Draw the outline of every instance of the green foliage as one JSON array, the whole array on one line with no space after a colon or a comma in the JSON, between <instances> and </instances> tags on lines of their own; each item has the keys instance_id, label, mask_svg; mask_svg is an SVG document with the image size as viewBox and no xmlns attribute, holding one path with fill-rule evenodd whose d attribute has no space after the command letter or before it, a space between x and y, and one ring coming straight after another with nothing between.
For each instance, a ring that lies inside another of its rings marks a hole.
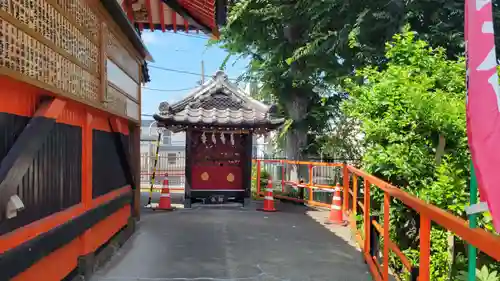
<instances>
[{"instance_id":1,"label":"green foliage","mask_svg":"<svg viewBox=\"0 0 500 281\"><path fill-rule=\"evenodd\" d=\"M334 155L341 154L359 154L359 149L349 150L354 139L346 139L333 136L338 134L334 125L324 126L331 123L332 116L342 116L338 110L339 94L344 92L338 88L338 83L364 66L385 67L389 58L385 52L385 44L408 23L417 33L418 38L427 41L433 47L441 46L445 56L452 59L463 54L464 47L463 38L464 2L457 0L414 1L385 1L380 0L368 1L355 0L351 1L337 0L311 1L307 0L287 1L257 0L242 0L231 3L227 25L222 29L221 41L212 43L222 43L222 47L235 54L245 57L250 57L251 61L244 79L262 82L262 91L276 98L282 112L292 122L282 134L289 138L299 131L302 138L298 143L301 153L314 154L325 153ZM495 28L499 30L500 20L500 9L494 9L495 21ZM332 106L321 105L324 98L332 101ZM333 150L328 148L340 143L341 149ZM307 133L311 134L307 144L304 138ZM500 49L500 36L496 44ZM303 105L300 109L297 104Z\"/></svg>"},{"instance_id":2,"label":"green foliage","mask_svg":"<svg viewBox=\"0 0 500 281\"><path fill-rule=\"evenodd\" d=\"M452 260L448 252L448 245L447 241L448 237L448 232L442 229L433 227L431 230L431 244L432 242L431 251L431 260L430 264L431 280L442 281L449 281L448 274L450 264Z\"/></svg>"},{"instance_id":3,"label":"green foliage","mask_svg":"<svg viewBox=\"0 0 500 281\"><path fill-rule=\"evenodd\" d=\"M478 223L479 227L483 228L493 233L495 233L500 234L497 232L495 232L493 225L492 217L490 212L484 212L479 218ZM499 264L499 268L500 270L500 266Z\"/></svg>"},{"instance_id":4,"label":"green foliage","mask_svg":"<svg viewBox=\"0 0 500 281\"><path fill-rule=\"evenodd\" d=\"M261 172L260 176L261 180L265 181L266 185L267 184L267 180L270 178L270 174L269 172L265 170L261 170Z\"/></svg>"},{"instance_id":5,"label":"green foliage","mask_svg":"<svg viewBox=\"0 0 500 281\"><path fill-rule=\"evenodd\" d=\"M332 122L326 134L316 136L316 143L317 147L315 151L325 158L336 159L341 160L345 159L352 160L359 160L363 152L361 142L362 136L359 131L358 127L359 127L357 120L349 118L343 114L340 114L336 117L332 118Z\"/></svg>"},{"instance_id":6,"label":"green foliage","mask_svg":"<svg viewBox=\"0 0 500 281\"><path fill-rule=\"evenodd\" d=\"M384 65L387 60L385 56L384 44L392 39L393 35L400 32L405 24L410 24L420 39L424 40L434 47L440 46L445 48L447 57L451 59L463 55L464 47L463 35L464 25L464 1L456 0L412 1L384 1L380 0L366 1L357 0L347 1L337 0L315 1L296 1L310 3L302 12L304 18L309 19L315 23L314 27L309 30L309 41L295 50L294 55L287 60L288 64L298 59L313 58L318 55L326 54L331 58L337 57L343 59L339 62L326 60L313 62L325 71L326 79L334 82L347 76L356 69L365 65ZM499 30L500 24L500 9L494 9L494 18L495 30ZM496 37L497 51L500 46L500 37ZM498 6L499 1L493 0L494 6Z\"/></svg>"},{"instance_id":7,"label":"green foliage","mask_svg":"<svg viewBox=\"0 0 500 281\"><path fill-rule=\"evenodd\" d=\"M446 154L449 158L446 164L456 167L463 171L467 171L468 158L465 125L465 81L465 67L463 61L453 61L447 60L442 49L432 49L423 41L414 39L414 33L407 31L402 35L395 35L393 43L387 45L387 58L389 62L386 69L380 70L374 67L367 67L359 70L355 75L364 80L364 84L358 84L352 78L344 81L351 98L344 104L344 109L348 116L361 120L366 148L364 163L369 171L411 191L420 190L422 186L434 181L437 167L435 163L435 154L440 134L446 138Z\"/></svg>"},{"instance_id":8,"label":"green foliage","mask_svg":"<svg viewBox=\"0 0 500 281\"><path fill-rule=\"evenodd\" d=\"M261 198L257 192L257 165L254 164L252 167L251 178L252 176L251 187L252 199L255 200L261 200ZM267 182L270 176L270 173L261 167L260 178L260 184L261 192L267 186Z\"/></svg>"},{"instance_id":9,"label":"green foliage","mask_svg":"<svg viewBox=\"0 0 500 281\"><path fill-rule=\"evenodd\" d=\"M231 57L231 54L227 54L220 66L219 69L219 70L224 71L225 71L226 67L228 62Z\"/></svg>"},{"instance_id":10,"label":"green foliage","mask_svg":"<svg viewBox=\"0 0 500 281\"><path fill-rule=\"evenodd\" d=\"M267 181L271 175L270 174L269 172L262 167L261 168L260 175L261 183L264 183L265 184L264 187L267 185ZM257 165L253 165L252 170L252 178L257 179ZM262 184L261 185L262 188Z\"/></svg>"},{"instance_id":11,"label":"green foliage","mask_svg":"<svg viewBox=\"0 0 500 281\"><path fill-rule=\"evenodd\" d=\"M324 78L324 72L318 67L322 62L331 60L320 56L314 56L292 61L288 60L300 46L306 45L309 41L308 31L315 27L315 22L304 19L304 12L310 4L305 1L289 2L277 2L269 0L241 0L230 7L227 25L221 31L221 46L231 53L250 58L247 74L243 75L243 79L260 83L259 95L269 100L275 100L281 114L287 118L287 123L282 129L278 143L284 144L287 156L293 158L300 158L307 154L317 154L323 140L317 140L317 136L323 136L329 132L331 118L340 114L339 107L342 97Z\"/></svg>"},{"instance_id":12,"label":"green foliage","mask_svg":"<svg viewBox=\"0 0 500 281\"><path fill-rule=\"evenodd\" d=\"M363 158L363 164L368 171L439 207L461 216L468 201L467 179L469 175L468 166L469 157L468 153L465 124L465 66L463 60L448 60L443 48L431 48L426 42L416 39L414 33L405 28L404 32L395 36L391 43L386 44L386 55L387 63L384 69L371 66L357 70L355 79L345 79L345 85L350 97L343 107L347 115L360 121L365 143L366 152ZM394 201L391 212L391 223L394 227L391 234L411 260L418 264L418 216L399 203ZM448 233L441 229L433 227L431 233L431 280L447 280L450 265L453 261L448 252ZM437 149L440 136L444 137L446 144L443 153L438 157ZM376 204L381 205L381 194L374 194ZM401 266L395 262L394 267ZM400 237L408 237L407 241Z\"/></svg>"},{"instance_id":13,"label":"green foliage","mask_svg":"<svg viewBox=\"0 0 500 281\"><path fill-rule=\"evenodd\" d=\"M419 197L430 203L443 209L446 209L459 216L465 215L465 207L468 203L468 199L469 195L466 191L466 182L467 176L466 172L457 165L453 165L453 158L449 155L447 155L445 160L436 168L434 181L429 181L427 187L416 192Z\"/></svg>"},{"instance_id":14,"label":"green foliage","mask_svg":"<svg viewBox=\"0 0 500 281\"><path fill-rule=\"evenodd\" d=\"M500 281L500 276L497 271L491 271L490 273L490 269L485 265L480 269L482 270L476 269L476 280L479 281ZM466 281L468 280L467 276L468 278L467 272L463 271L460 273L459 280L462 281Z\"/></svg>"}]
</instances>

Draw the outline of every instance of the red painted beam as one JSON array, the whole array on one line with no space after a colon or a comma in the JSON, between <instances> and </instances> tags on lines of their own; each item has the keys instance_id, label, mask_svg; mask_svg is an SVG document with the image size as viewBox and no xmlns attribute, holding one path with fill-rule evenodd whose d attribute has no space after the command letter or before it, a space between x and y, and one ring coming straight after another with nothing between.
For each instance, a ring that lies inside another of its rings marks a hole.
<instances>
[{"instance_id":1,"label":"red painted beam","mask_svg":"<svg viewBox=\"0 0 500 281\"><path fill-rule=\"evenodd\" d=\"M175 11L173 10L171 10L171 19L173 27L174 32L177 32L177 15Z\"/></svg>"},{"instance_id":2,"label":"red painted beam","mask_svg":"<svg viewBox=\"0 0 500 281\"><path fill-rule=\"evenodd\" d=\"M146 7L148 15L148 19L149 25L151 31L154 31L154 26L152 16L152 11L151 0L146 0Z\"/></svg>"},{"instance_id":3,"label":"red painted beam","mask_svg":"<svg viewBox=\"0 0 500 281\"><path fill-rule=\"evenodd\" d=\"M132 1L130 0L124 0L123 5L125 6L124 10L126 13L130 22L131 22L133 25L135 21L132 8Z\"/></svg>"},{"instance_id":4,"label":"red painted beam","mask_svg":"<svg viewBox=\"0 0 500 281\"><path fill-rule=\"evenodd\" d=\"M166 30L165 22L164 17L164 3L162 1L158 1L159 9L160 21L162 32L165 32Z\"/></svg>"}]
</instances>

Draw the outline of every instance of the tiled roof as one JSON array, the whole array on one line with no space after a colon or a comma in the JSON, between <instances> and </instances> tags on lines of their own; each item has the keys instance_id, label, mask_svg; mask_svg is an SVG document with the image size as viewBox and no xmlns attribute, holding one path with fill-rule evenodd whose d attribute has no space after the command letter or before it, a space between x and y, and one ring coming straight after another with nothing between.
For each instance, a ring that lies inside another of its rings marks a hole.
<instances>
[{"instance_id":1,"label":"tiled roof","mask_svg":"<svg viewBox=\"0 0 500 281\"><path fill-rule=\"evenodd\" d=\"M230 83L227 77L223 72L219 71L210 81L200 87L184 99L171 105L167 103L161 103L159 108L160 114L155 114L154 118L165 126L186 125L209 125L230 126L261 127L276 128L284 123L284 118L272 117L271 107L260 102L248 96L234 84Z\"/></svg>"},{"instance_id":2,"label":"tiled roof","mask_svg":"<svg viewBox=\"0 0 500 281\"><path fill-rule=\"evenodd\" d=\"M183 123L198 123L203 124L226 125L234 125L245 124L250 125L281 124L283 119L277 118L271 118L265 113L254 110L243 109L239 110L223 109L207 109L201 108L193 109L189 107L184 110L174 115L170 116L170 120Z\"/></svg>"}]
</instances>

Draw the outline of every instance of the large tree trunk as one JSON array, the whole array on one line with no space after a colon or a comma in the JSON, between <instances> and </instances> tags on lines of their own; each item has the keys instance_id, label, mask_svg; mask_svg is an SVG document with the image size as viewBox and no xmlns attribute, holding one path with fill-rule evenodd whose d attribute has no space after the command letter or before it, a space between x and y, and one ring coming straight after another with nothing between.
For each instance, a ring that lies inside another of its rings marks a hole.
<instances>
[{"instance_id":1,"label":"large tree trunk","mask_svg":"<svg viewBox=\"0 0 500 281\"><path fill-rule=\"evenodd\" d=\"M293 121L292 127L288 131L286 137L286 148L285 150L287 159L298 160L305 160L304 150L307 146L307 138L309 127L305 120L307 116L309 102L308 95L309 94L308 89L302 88L295 88L291 82L288 86L289 92L289 98L284 102L288 115ZM296 49L301 44L300 40L304 34L304 26L296 22L288 25L284 28L284 35L288 42ZM303 179L307 184L308 174L308 167L304 165L299 165L298 167L294 166L291 171L291 180ZM290 65L292 73L300 73L301 70L305 68L305 62L295 61Z\"/></svg>"},{"instance_id":2,"label":"large tree trunk","mask_svg":"<svg viewBox=\"0 0 500 281\"><path fill-rule=\"evenodd\" d=\"M286 158L292 160L307 160L306 156L304 153L304 149L308 146L307 142L308 124L303 120L307 117L308 101L304 94L302 96L298 88L297 91L292 92L289 100L286 104L286 109L290 117L294 121L286 136ZM291 172L291 180L294 181L298 179L303 179L307 184L308 174L306 165L300 165L299 167L293 166Z\"/></svg>"},{"instance_id":3,"label":"large tree trunk","mask_svg":"<svg viewBox=\"0 0 500 281\"><path fill-rule=\"evenodd\" d=\"M291 93L290 98L286 105L289 117L293 120L293 124L287 133L286 150L286 154L288 159L298 160L302 160L303 156L303 150L307 145L307 140L308 126L305 120L307 116L308 101L307 97L303 97L306 95L301 95L300 90L295 92Z\"/></svg>"}]
</instances>

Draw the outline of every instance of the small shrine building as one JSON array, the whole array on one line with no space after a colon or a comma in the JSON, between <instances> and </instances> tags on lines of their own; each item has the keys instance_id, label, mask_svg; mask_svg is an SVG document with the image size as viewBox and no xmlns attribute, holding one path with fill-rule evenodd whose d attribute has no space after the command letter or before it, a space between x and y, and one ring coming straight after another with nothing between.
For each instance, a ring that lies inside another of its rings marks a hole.
<instances>
[{"instance_id":1,"label":"small shrine building","mask_svg":"<svg viewBox=\"0 0 500 281\"><path fill-rule=\"evenodd\" d=\"M182 100L170 105L166 102L162 102L159 107L159 113L154 115L159 127L163 127L174 132L185 131L186 135L185 207L190 208L192 203L199 202L206 204L229 202L237 202L247 206L251 201L252 140L255 134L265 134L280 127L286 120L275 116L275 106L266 105L248 96L234 84L230 82L226 74L219 70L211 80L201 86Z\"/></svg>"}]
</instances>

